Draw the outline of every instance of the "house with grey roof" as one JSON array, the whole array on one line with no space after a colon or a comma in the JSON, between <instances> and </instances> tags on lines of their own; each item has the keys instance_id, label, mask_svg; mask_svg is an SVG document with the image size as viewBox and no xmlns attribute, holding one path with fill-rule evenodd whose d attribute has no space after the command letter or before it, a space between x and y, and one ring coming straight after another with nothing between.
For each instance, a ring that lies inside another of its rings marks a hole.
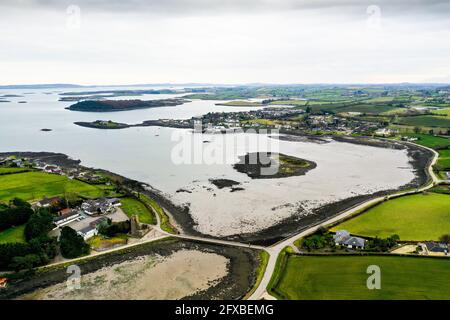
<instances>
[{"instance_id":1,"label":"house with grey roof","mask_svg":"<svg viewBox=\"0 0 450 320\"><path fill-rule=\"evenodd\" d=\"M88 200L82 203L81 207L84 212L89 215L99 215L103 214L112 213L114 212L117 206L120 206L120 200L116 198L110 198L112 199L104 198L98 198L100 199Z\"/></svg>"},{"instance_id":2,"label":"house with grey roof","mask_svg":"<svg viewBox=\"0 0 450 320\"><path fill-rule=\"evenodd\" d=\"M94 236L98 234L98 229L95 227L90 225L84 228L83 228L77 232L78 234L82 236L84 240L87 240Z\"/></svg>"},{"instance_id":3,"label":"house with grey roof","mask_svg":"<svg viewBox=\"0 0 450 320\"><path fill-rule=\"evenodd\" d=\"M82 211L75 210L71 210L71 211L58 217L54 218L53 223L54 221L55 227L56 225L55 229L63 226L75 221L78 221L84 218Z\"/></svg>"},{"instance_id":4,"label":"house with grey roof","mask_svg":"<svg viewBox=\"0 0 450 320\"><path fill-rule=\"evenodd\" d=\"M340 246L345 247L352 249L364 249L366 240L362 238L353 236L349 235L351 234L346 230L338 230L340 231L336 231L335 235L333 236L336 246Z\"/></svg>"},{"instance_id":5,"label":"house with grey roof","mask_svg":"<svg viewBox=\"0 0 450 320\"><path fill-rule=\"evenodd\" d=\"M441 253L447 255L449 254L449 249L448 245L444 243L432 242L425 242L425 246L426 246L428 252L435 253Z\"/></svg>"}]
</instances>

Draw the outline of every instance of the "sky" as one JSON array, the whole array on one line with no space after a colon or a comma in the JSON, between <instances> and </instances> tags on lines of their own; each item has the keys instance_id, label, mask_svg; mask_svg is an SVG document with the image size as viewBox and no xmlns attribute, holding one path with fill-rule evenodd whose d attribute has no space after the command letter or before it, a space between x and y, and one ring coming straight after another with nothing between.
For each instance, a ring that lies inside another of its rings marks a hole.
<instances>
[{"instance_id":1,"label":"sky","mask_svg":"<svg viewBox=\"0 0 450 320\"><path fill-rule=\"evenodd\" d=\"M429 82L450 83L450 1L428 0L372 0L314 0L108 0L0 0L0 85L48 83L71 83L82 84L195 83L235 84L252 83L372 83Z\"/></svg>"}]
</instances>

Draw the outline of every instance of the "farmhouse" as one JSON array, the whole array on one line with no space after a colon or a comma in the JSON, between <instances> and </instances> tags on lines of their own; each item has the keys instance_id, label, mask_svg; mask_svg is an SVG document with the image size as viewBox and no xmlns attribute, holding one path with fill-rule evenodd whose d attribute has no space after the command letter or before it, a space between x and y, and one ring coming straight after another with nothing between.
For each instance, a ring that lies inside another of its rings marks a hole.
<instances>
[{"instance_id":1,"label":"farmhouse","mask_svg":"<svg viewBox=\"0 0 450 320\"><path fill-rule=\"evenodd\" d=\"M98 199L85 201L81 206L82 210L87 214L90 215L101 214L105 214L114 212L116 207L121 205L119 199L114 198L110 199L106 198L100 198Z\"/></svg>"},{"instance_id":2,"label":"farmhouse","mask_svg":"<svg viewBox=\"0 0 450 320\"><path fill-rule=\"evenodd\" d=\"M88 226L78 231L77 233L82 236L84 240L87 240L92 237L98 234L98 231L96 227L90 226Z\"/></svg>"},{"instance_id":3,"label":"farmhouse","mask_svg":"<svg viewBox=\"0 0 450 320\"><path fill-rule=\"evenodd\" d=\"M449 249L448 245L444 243L430 242L425 242L425 246L426 246L428 252L432 253L436 253L448 255L449 253Z\"/></svg>"},{"instance_id":4,"label":"farmhouse","mask_svg":"<svg viewBox=\"0 0 450 320\"><path fill-rule=\"evenodd\" d=\"M364 249L365 244L366 240L362 238L358 237L351 236L348 231L344 230L338 230L340 231L336 231L336 233L333 237L334 241L337 246L341 246L353 249Z\"/></svg>"},{"instance_id":5,"label":"farmhouse","mask_svg":"<svg viewBox=\"0 0 450 320\"><path fill-rule=\"evenodd\" d=\"M55 218L54 220L54 224L56 225L55 229L63 226L75 221L83 219L82 212L77 210L71 210L71 211L67 213Z\"/></svg>"},{"instance_id":6,"label":"farmhouse","mask_svg":"<svg viewBox=\"0 0 450 320\"><path fill-rule=\"evenodd\" d=\"M50 207L58 205L62 200L60 197L50 197L52 198L43 197L45 198L36 203L36 207L40 208L41 207L47 208Z\"/></svg>"}]
</instances>

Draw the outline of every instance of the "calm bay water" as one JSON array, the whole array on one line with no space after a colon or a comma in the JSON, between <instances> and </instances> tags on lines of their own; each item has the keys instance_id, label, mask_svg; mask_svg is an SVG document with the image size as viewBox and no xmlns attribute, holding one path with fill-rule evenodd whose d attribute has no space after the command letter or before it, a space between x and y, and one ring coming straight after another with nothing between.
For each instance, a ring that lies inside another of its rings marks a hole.
<instances>
[{"instance_id":1,"label":"calm bay water","mask_svg":"<svg viewBox=\"0 0 450 320\"><path fill-rule=\"evenodd\" d=\"M177 164L173 162L173 150L178 144L173 139L174 133L191 140L193 134L187 130L155 127L135 128L120 130L100 130L76 126L72 122L79 121L110 120L128 123L139 123L145 120L165 118L186 119L209 112L250 110L255 108L215 106L216 101L194 101L180 106L107 113L90 113L65 110L72 102L59 102L56 90L2 90L0 94L16 94L24 97L4 98L12 102L0 104L0 151L48 151L65 153L75 159L81 159L83 165L103 168L148 183L169 195L176 202L189 204L199 231L216 235L228 235L236 233L257 231L272 225L293 214L301 207L308 211L324 204L360 194L364 194L403 186L415 178L406 151L392 150L335 142L323 144L279 141L280 152L314 161L319 166L304 176L279 179L253 180L233 169L231 163L237 160L237 156L248 152L269 150L266 135L255 135L253 144L241 145L231 152L224 152L228 163L206 164ZM205 136L201 139L211 142L196 144L196 148L224 150L224 145L231 139L250 137L246 134ZM240 182L245 190L231 193L228 188L219 190L208 181L212 178L228 178ZM162 99L178 95L146 95L138 97L122 97L114 99ZM41 128L51 128L52 132L41 132ZM181 187L191 192L176 192ZM96 92L99 88L88 89ZM57 91L77 91L71 89ZM20 105L18 101L28 101Z\"/></svg>"}]
</instances>

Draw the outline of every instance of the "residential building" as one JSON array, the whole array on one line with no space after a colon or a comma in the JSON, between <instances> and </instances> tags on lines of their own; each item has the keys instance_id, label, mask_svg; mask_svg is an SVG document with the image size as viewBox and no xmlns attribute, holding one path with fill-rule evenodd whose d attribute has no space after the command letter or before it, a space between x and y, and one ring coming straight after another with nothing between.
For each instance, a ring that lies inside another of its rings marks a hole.
<instances>
[{"instance_id":1,"label":"residential building","mask_svg":"<svg viewBox=\"0 0 450 320\"><path fill-rule=\"evenodd\" d=\"M57 196L55 197L53 197L49 198L45 197L41 200L34 205L39 208L42 207L50 207L58 205L62 200L63 199Z\"/></svg>"},{"instance_id":2,"label":"residential building","mask_svg":"<svg viewBox=\"0 0 450 320\"><path fill-rule=\"evenodd\" d=\"M63 226L75 221L78 221L84 218L82 211L74 210L69 211L71 212L62 215L54 219L55 229Z\"/></svg>"},{"instance_id":3,"label":"residential building","mask_svg":"<svg viewBox=\"0 0 450 320\"><path fill-rule=\"evenodd\" d=\"M98 234L98 231L96 227L88 226L78 231L77 233L82 236L84 240L87 240Z\"/></svg>"},{"instance_id":4,"label":"residential building","mask_svg":"<svg viewBox=\"0 0 450 320\"><path fill-rule=\"evenodd\" d=\"M352 249L364 249L366 240L362 238L353 236L349 235L351 234L346 230L338 230L333 237L334 240L336 245L346 247Z\"/></svg>"},{"instance_id":5,"label":"residential building","mask_svg":"<svg viewBox=\"0 0 450 320\"><path fill-rule=\"evenodd\" d=\"M432 242L425 242L425 244L426 248L429 253L440 253L446 255L450 254L449 253L449 249L448 245L444 243Z\"/></svg>"},{"instance_id":6,"label":"residential building","mask_svg":"<svg viewBox=\"0 0 450 320\"><path fill-rule=\"evenodd\" d=\"M100 198L98 199L85 201L81 206L82 210L87 214L90 215L105 214L114 212L117 206L120 206L120 200L116 198L109 199L107 198Z\"/></svg>"}]
</instances>

